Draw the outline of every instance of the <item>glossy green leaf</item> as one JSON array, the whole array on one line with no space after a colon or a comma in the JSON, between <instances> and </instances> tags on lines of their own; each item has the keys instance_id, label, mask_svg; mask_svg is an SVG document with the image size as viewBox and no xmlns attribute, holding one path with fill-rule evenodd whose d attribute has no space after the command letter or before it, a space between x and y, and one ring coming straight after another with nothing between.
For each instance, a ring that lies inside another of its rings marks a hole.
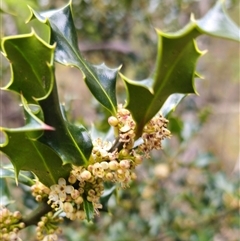
<instances>
[{"instance_id":1,"label":"glossy green leaf","mask_svg":"<svg viewBox=\"0 0 240 241\"><path fill-rule=\"evenodd\" d=\"M42 115L42 119L48 126L52 126L56 131L45 131L39 140L53 149L62 159L64 163L72 163L76 165L83 165L87 164L88 158L91 152L92 146L91 140L86 130L82 127L75 127L66 120L61 110L58 97L57 88L55 81L53 64L54 46L49 45L44 42L33 32L30 34L22 35L15 37L4 38L2 45L6 56L11 63L12 73L12 78L9 85L3 89L13 90L24 96L22 99L26 112L28 109L28 115L26 115L26 125L20 128L21 131L28 129L28 135L35 135L35 139L41 133L37 132L32 123L37 114ZM33 114L25 102L24 98L31 103L32 102L36 103L35 107L40 106L41 108L38 113ZM30 133L29 128L35 131ZM30 120L27 116L31 116Z\"/></svg>"},{"instance_id":2,"label":"glossy green leaf","mask_svg":"<svg viewBox=\"0 0 240 241\"><path fill-rule=\"evenodd\" d=\"M86 165L92 148L92 142L86 130L81 126L75 126L67 121L60 107L54 75L53 61L54 51L54 46L49 45L42 41L34 32L28 34L3 38L2 44L2 48L5 55L9 60L12 72L12 77L10 83L3 89L14 91L21 94L21 98L25 117L25 125L16 129L0 128L6 136L6 141L0 145L0 150L9 157L14 166L17 177L20 170L26 170L31 171L36 174L41 181L47 185L55 183L61 176L66 177L69 173L70 169L70 165L61 166L68 163L78 165Z\"/></svg>"},{"instance_id":3,"label":"glossy green leaf","mask_svg":"<svg viewBox=\"0 0 240 241\"><path fill-rule=\"evenodd\" d=\"M92 202L90 202L84 199L83 205L85 213L86 213L87 220L90 221L93 219L94 215L94 208Z\"/></svg>"},{"instance_id":4,"label":"glossy green leaf","mask_svg":"<svg viewBox=\"0 0 240 241\"><path fill-rule=\"evenodd\" d=\"M31 171L38 177L41 182L47 186L50 186L56 183L60 177L67 177L71 169L71 165L62 165L62 161L58 155L49 147L35 140L28 138L25 132L16 131L13 129L5 129L3 130L6 135L6 142L0 145L0 151L4 152L8 157L11 161L15 169L16 181L20 170Z\"/></svg>"},{"instance_id":5,"label":"glossy green leaf","mask_svg":"<svg viewBox=\"0 0 240 241\"><path fill-rule=\"evenodd\" d=\"M173 38L158 31L159 42L158 51L158 56L156 68L151 78L141 81L134 81L129 79L122 75L122 77L125 81L128 93L128 98L127 107L131 112L137 124L137 137L139 137L145 124L159 111L169 96L175 93L180 93L185 94L192 93L196 93L193 83L194 74L197 59L201 56L201 52L197 49L195 41L192 40L195 35L195 30L187 35Z\"/></svg>"},{"instance_id":6,"label":"glossy green leaf","mask_svg":"<svg viewBox=\"0 0 240 241\"><path fill-rule=\"evenodd\" d=\"M137 138L141 135L144 126L152 117L158 113L161 108L164 110L164 115L171 111L180 101L186 94L195 94L196 92L194 85L194 78L199 76L195 70L198 58L204 53L199 50L195 41L195 38L204 33L215 36L239 41L239 29L226 15L223 9L222 1L219 1L207 15L201 19L196 21L192 16L191 21L184 29L178 32L167 34L157 30L158 38L158 53L155 70L149 78L139 81L131 80L121 74L122 79L125 81L128 94L128 99L126 107L130 110L137 124ZM167 99L169 101L163 106Z\"/></svg>"},{"instance_id":7,"label":"glossy green leaf","mask_svg":"<svg viewBox=\"0 0 240 241\"><path fill-rule=\"evenodd\" d=\"M29 34L20 35L12 37L3 38L2 45L3 52L10 62L11 72L11 79L8 85L4 89L12 90L24 96L28 103L36 103L36 101L47 97L50 92L51 92L54 82L52 67L55 47L44 43L33 31Z\"/></svg>"},{"instance_id":8,"label":"glossy green leaf","mask_svg":"<svg viewBox=\"0 0 240 241\"><path fill-rule=\"evenodd\" d=\"M92 143L88 133L83 126L75 126L67 121L65 117L63 112L60 107L57 93L56 84L53 89L53 90L47 98L40 101L39 102L44 114L44 122L51 126L55 127L55 131L51 132L44 132L43 136L39 139L42 143L46 144L57 152L65 164L67 163L71 163L75 165L87 165L89 156L90 156L92 148Z\"/></svg>"},{"instance_id":9,"label":"glossy green leaf","mask_svg":"<svg viewBox=\"0 0 240 241\"><path fill-rule=\"evenodd\" d=\"M105 64L97 65L93 65L87 62L82 56L79 50L78 45L77 35L72 16L71 3L70 3L61 9L42 13L38 13L31 9L32 14L29 20L36 18L40 21L45 23L49 25L51 29L51 36L50 43L57 43L55 55L55 60L61 64L74 66L78 68L83 72L85 81L88 87L94 96L112 115L116 113L117 100L116 102L116 90L115 90L117 74L118 74L119 68L114 69L108 68Z\"/></svg>"},{"instance_id":10,"label":"glossy green leaf","mask_svg":"<svg viewBox=\"0 0 240 241\"><path fill-rule=\"evenodd\" d=\"M53 128L47 125L35 116L32 113L24 101L23 102L23 108L25 108L25 114L27 122L25 126L17 128L11 129L1 127L0 130L5 136L4 142L0 144L0 150L7 155L14 167L16 180L18 183L18 177L20 170L30 171L34 173L39 179L43 183L48 186L50 186L56 183L60 177L68 177L71 167L70 165L64 165L59 155L50 148L44 144L35 139L35 137L41 135L38 133L43 133L44 131L48 131L52 132Z\"/></svg>"}]
</instances>

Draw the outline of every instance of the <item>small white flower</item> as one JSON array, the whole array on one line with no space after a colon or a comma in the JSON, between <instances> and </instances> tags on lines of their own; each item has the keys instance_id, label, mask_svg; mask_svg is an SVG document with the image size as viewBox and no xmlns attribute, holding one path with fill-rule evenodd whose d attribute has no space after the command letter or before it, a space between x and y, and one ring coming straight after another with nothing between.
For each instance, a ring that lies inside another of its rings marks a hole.
<instances>
[{"instance_id":1,"label":"small white flower","mask_svg":"<svg viewBox=\"0 0 240 241\"><path fill-rule=\"evenodd\" d=\"M100 163L95 163L93 166L93 175L98 177L101 178L104 176L104 169L102 167Z\"/></svg>"},{"instance_id":2,"label":"small white flower","mask_svg":"<svg viewBox=\"0 0 240 241\"><path fill-rule=\"evenodd\" d=\"M54 203L58 204L58 202L64 202L66 200L67 196L67 194L72 194L70 193L74 191L74 187L70 185L66 185L66 180L63 178L59 178L58 183L51 186L50 189L49 200L53 201Z\"/></svg>"}]
</instances>

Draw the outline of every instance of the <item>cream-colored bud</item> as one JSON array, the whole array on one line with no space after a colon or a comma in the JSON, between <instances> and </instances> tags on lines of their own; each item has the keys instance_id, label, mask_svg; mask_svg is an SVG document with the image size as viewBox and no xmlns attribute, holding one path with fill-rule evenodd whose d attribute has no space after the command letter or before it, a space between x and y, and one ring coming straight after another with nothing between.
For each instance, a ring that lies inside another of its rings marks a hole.
<instances>
[{"instance_id":1,"label":"cream-colored bud","mask_svg":"<svg viewBox=\"0 0 240 241\"><path fill-rule=\"evenodd\" d=\"M129 160L121 160L119 164L120 168L125 169L126 169L130 168L130 164Z\"/></svg>"},{"instance_id":2,"label":"cream-colored bud","mask_svg":"<svg viewBox=\"0 0 240 241\"><path fill-rule=\"evenodd\" d=\"M104 170L108 169L109 165L107 164L109 163L104 161L100 163L102 167Z\"/></svg>"},{"instance_id":3,"label":"cream-colored bud","mask_svg":"<svg viewBox=\"0 0 240 241\"><path fill-rule=\"evenodd\" d=\"M54 215L55 214L51 211L47 213L47 217L50 218L52 218Z\"/></svg>"},{"instance_id":4,"label":"cream-colored bud","mask_svg":"<svg viewBox=\"0 0 240 241\"><path fill-rule=\"evenodd\" d=\"M94 196L95 195L95 191L92 189L91 188L88 192L89 197L90 196Z\"/></svg>"},{"instance_id":5,"label":"cream-colored bud","mask_svg":"<svg viewBox=\"0 0 240 241\"><path fill-rule=\"evenodd\" d=\"M47 217L43 216L42 218L41 216L41 221L45 223L47 223L48 219Z\"/></svg>"},{"instance_id":6,"label":"cream-colored bud","mask_svg":"<svg viewBox=\"0 0 240 241\"><path fill-rule=\"evenodd\" d=\"M19 219L21 219L22 216L20 212L18 211L16 211L13 213L13 217Z\"/></svg>"},{"instance_id":7,"label":"cream-colored bud","mask_svg":"<svg viewBox=\"0 0 240 241\"><path fill-rule=\"evenodd\" d=\"M89 165L88 167L88 171L92 172L93 168L93 165Z\"/></svg>"},{"instance_id":8,"label":"cream-colored bud","mask_svg":"<svg viewBox=\"0 0 240 241\"><path fill-rule=\"evenodd\" d=\"M74 184L75 183L77 179L74 175L70 175L68 179L68 181L70 184Z\"/></svg>"},{"instance_id":9,"label":"cream-colored bud","mask_svg":"<svg viewBox=\"0 0 240 241\"><path fill-rule=\"evenodd\" d=\"M108 172L105 177L106 177L107 180L113 180L114 176L111 172Z\"/></svg>"},{"instance_id":10,"label":"cream-colored bud","mask_svg":"<svg viewBox=\"0 0 240 241\"><path fill-rule=\"evenodd\" d=\"M69 215L69 219L72 220L76 220L76 213L70 213Z\"/></svg>"},{"instance_id":11,"label":"cream-colored bud","mask_svg":"<svg viewBox=\"0 0 240 241\"><path fill-rule=\"evenodd\" d=\"M83 199L80 195L79 198L78 196L76 200L75 198L75 203L78 204L82 204L83 203Z\"/></svg>"},{"instance_id":12,"label":"cream-colored bud","mask_svg":"<svg viewBox=\"0 0 240 241\"><path fill-rule=\"evenodd\" d=\"M71 197L74 199L78 198L80 194L80 192L76 189L75 188L73 192L71 192Z\"/></svg>"},{"instance_id":13,"label":"cream-colored bud","mask_svg":"<svg viewBox=\"0 0 240 241\"><path fill-rule=\"evenodd\" d=\"M84 180L89 180L91 177L92 176L90 172L86 170L84 170L80 175L80 177Z\"/></svg>"},{"instance_id":14,"label":"cream-colored bud","mask_svg":"<svg viewBox=\"0 0 240 241\"><path fill-rule=\"evenodd\" d=\"M110 116L108 119L109 126L110 125L114 127L117 126L119 122L117 118L113 116Z\"/></svg>"},{"instance_id":15,"label":"cream-colored bud","mask_svg":"<svg viewBox=\"0 0 240 241\"><path fill-rule=\"evenodd\" d=\"M117 161L115 160L113 160L109 162L109 169L113 170L117 170L119 165Z\"/></svg>"},{"instance_id":16,"label":"cream-colored bud","mask_svg":"<svg viewBox=\"0 0 240 241\"><path fill-rule=\"evenodd\" d=\"M67 213L72 213L73 211L73 207L71 203L67 202L66 201L63 205L63 211Z\"/></svg>"},{"instance_id":17,"label":"cream-colored bud","mask_svg":"<svg viewBox=\"0 0 240 241\"><path fill-rule=\"evenodd\" d=\"M45 225L46 224L42 221L39 221L37 224L38 227L44 227Z\"/></svg>"},{"instance_id":18,"label":"cream-colored bud","mask_svg":"<svg viewBox=\"0 0 240 241\"><path fill-rule=\"evenodd\" d=\"M136 164L141 164L143 160L143 157L141 155L137 154L136 153L134 160Z\"/></svg>"},{"instance_id":19,"label":"cream-colored bud","mask_svg":"<svg viewBox=\"0 0 240 241\"><path fill-rule=\"evenodd\" d=\"M22 222L20 223L19 223L18 227L21 229L25 228L25 224L26 223Z\"/></svg>"},{"instance_id":20,"label":"cream-colored bud","mask_svg":"<svg viewBox=\"0 0 240 241\"><path fill-rule=\"evenodd\" d=\"M15 227L15 229L14 227L12 231L15 233L16 233L20 230L19 229Z\"/></svg>"}]
</instances>

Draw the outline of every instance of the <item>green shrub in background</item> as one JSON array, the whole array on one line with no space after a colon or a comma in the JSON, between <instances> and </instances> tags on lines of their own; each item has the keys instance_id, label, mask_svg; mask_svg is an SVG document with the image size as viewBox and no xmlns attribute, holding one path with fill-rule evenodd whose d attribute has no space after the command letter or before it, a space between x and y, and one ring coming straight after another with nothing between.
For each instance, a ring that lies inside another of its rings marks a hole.
<instances>
[{"instance_id":1,"label":"green shrub in background","mask_svg":"<svg viewBox=\"0 0 240 241\"><path fill-rule=\"evenodd\" d=\"M149 78L139 81L133 81L122 74L119 67L112 69L103 64L93 65L86 61L78 49L78 43L72 17L70 4L59 10L49 12L39 13L31 9L32 17L49 26L50 32L49 41L45 42L32 31L30 34L2 38L2 52L11 63L12 79L4 89L15 91L20 95L26 121L24 126L19 128L2 128L5 138L1 145L1 149L10 159L14 167L3 166L2 171L3 201L5 206L10 204L12 199L5 180L14 176L19 183L30 186L39 206L28 215L22 215L18 212L11 212L5 207L1 207L3 240L14 240L20 229L37 224L37 239L42 240L57 240L58 224L64 217L73 220L85 218L89 221L95 217L95 224L83 224L75 234L71 228L68 240L95 240L97 235L101 235L103 240L209 240L222 233L222 229L236 228L238 219L237 182L229 182L223 173L210 174L209 166L217 161L207 153L202 153L192 163L178 161L178 155L185 150L206 118L206 113L193 126L170 114L186 94L195 93L193 78L200 76L195 72L196 62L202 53L197 47L195 38L202 33L239 41L239 30L222 10L221 1L214 8L200 20L194 19L182 30L174 34L166 34L158 30L158 48L155 68ZM81 124L72 123L67 120L63 107L59 105L54 72L54 61L79 68L83 72L85 82L93 95L108 113L106 116L111 127L106 133L100 133L97 127L88 132ZM161 140L170 135L166 128L167 121L160 115L159 111L170 120L169 127L182 143L182 149L166 147L159 165L159 153L140 167L136 184L131 182L131 190L120 190L126 188L135 177L135 167L141 163L143 157L149 157L150 150L162 148ZM127 94L127 103L123 106L118 103L116 97L116 80L118 74L125 83ZM106 214L96 217L98 210L111 211L112 217ZM66 238L68 234L67 222L62 225ZM30 190L23 187L26 196L30 195ZM146 173L151 173L152 178L144 179ZM119 196L115 202L111 194ZM122 217L123 209L127 215ZM33 208L33 204L24 203ZM183 134L190 127L187 135ZM21 171L30 171L34 177L30 173ZM226 218L227 222L221 222ZM24 199L29 202L29 198Z\"/></svg>"}]
</instances>

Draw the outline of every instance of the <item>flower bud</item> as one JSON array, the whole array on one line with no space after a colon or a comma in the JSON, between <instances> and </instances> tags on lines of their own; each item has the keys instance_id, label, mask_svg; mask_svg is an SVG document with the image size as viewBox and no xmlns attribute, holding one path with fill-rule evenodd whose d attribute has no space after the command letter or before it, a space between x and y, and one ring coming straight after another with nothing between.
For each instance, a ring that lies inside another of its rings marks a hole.
<instances>
[{"instance_id":1,"label":"flower bud","mask_svg":"<svg viewBox=\"0 0 240 241\"><path fill-rule=\"evenodd\" d=\"M112 179L113 181L114 175L110 172L108 172L105 177L106 177L106 179L111 181Z\"/></svg>"},{"instance_id":2,"label":"flower bud","mask_svg":"<svg viewBox=\"0 0 240 241\"><path fill-rule=\"evenodd\" d=\"M117 126L119 122L117 118L113 116L110 116L108 119L109 126L110 125L114 127Z\"/></svg>"},{"instance_id":3,"label":"flower bud","mask_svg":"<svg viewBox=\"0 0 240 241\"><path fill-rule=\"evenodd\" d=\"M117 170L118 169L118 165L119 165L117 161L115 160L111 161L109 163L109 168L112 170Z\"/></svg>"},{"instance_id":4,"label":"flower bud","mask_svg":"<svg viewBox=\"0 0 240 241\"><path fill-rule=\"evenodd\" d=\"M80 175L80 177L84 180L89 180L91 177L92 176L90 172L86 170L84 170Z\"/></svg>"},{"instance_id":5,"label":"flower bud","mask_svg":"<svg viewBox=\"0 0 240 241\"><path fill-rule=\"evenodd\" d=\"M143 157L141 155L137 154L136 153L135 158L134 160L136 164L141 164L143 160Z\"/></svg>"},{"instance_id":6,"label":"flower bud","mask_svg":"<svg viewBox=\"0 0 240 241\"><path fill-rule=\"evenodd\" d=\"M130 162L127 160L121 160L119 164L120 168L124 169L128 169L130 166Z\"/></svg>"},{"instance_id":7,"label":"flower bud","mask_svg":"<svg viewBox=\"0 0 240 241\"><path fill-rule=\"evenodd\" d=\"M74 175L70 175L68 179L68 181L70 184L74 184L75 183L77 179Z\"/></svg>"},{"instance_id":8,"label":"flower bud","mask_svg":"<svg viewBox=\"0 0 240 241\"><path fill-rule=\"evenodd\" d=\"M67 202L66 201L63 205L63 211L67 213L72 213L73 211L73 207L71 203Z\"/></svg>"},{"instance_id":9,"label":"flower bud","mask_svg":"<svg viewBox=\"0 0 240 241\"><path fill-rule=\"evenodd\" d=\"M83 202L83 198L80 196L76 198L75 201L76 204L82 204Z\"/></svg>"},{"instance_id":10,"label":"flower bud","mask_svg":"<svg viewBox=\"0 0 240 241\"><path fill-rule=\"evenodd\" d=\"M109 163L104 161L100 163L102 167L104 170L108 169L109 165L107 164Z\"/></svg>"}]
</instances>

